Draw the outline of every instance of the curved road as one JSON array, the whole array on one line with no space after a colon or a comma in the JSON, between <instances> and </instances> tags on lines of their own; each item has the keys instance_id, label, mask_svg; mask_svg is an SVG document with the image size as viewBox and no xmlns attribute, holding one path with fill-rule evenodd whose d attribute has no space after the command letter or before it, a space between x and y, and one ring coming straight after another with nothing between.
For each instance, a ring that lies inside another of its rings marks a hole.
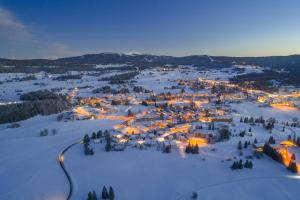
<instances>
[{"instance_id":1,"label":"curved road","mask_svg":"<svg viewBox=\"0 0 300 200\"><path fill-rule=\"evenodd\" d=\"M82 140L81 140L79 141L78 141L74 143L73 143L62 150L63 151L59 153L58 158L59 163L67 178L69 183L69 192L67 198L67 200L70 200L73 190L73 184L71 178L64 165L64 154L72 147L82 142Z\"/></svg>"}]
</instances>

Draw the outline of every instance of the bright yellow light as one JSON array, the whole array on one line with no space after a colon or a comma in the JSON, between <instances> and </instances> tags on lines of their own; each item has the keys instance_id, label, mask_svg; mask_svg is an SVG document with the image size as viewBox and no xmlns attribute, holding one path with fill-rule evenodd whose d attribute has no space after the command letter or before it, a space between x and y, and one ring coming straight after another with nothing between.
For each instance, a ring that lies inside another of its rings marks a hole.
<instances>
[{"instance_id":1,"label":"bright yellow light","mask_svg":"<svg viewBox=\"0 0 300 200\"><path fill-rule=\"evenodd\" d=\"M188 139L188 143L191 145L196 146L194 145L202 146L206 146L208 143L207 139L204 138L192 137Z\"/></svg>"},{"instance_id":2,"label":"bright yellow light","mask_svg":"<svg viewBox=\"0 0 300 200\"><path fill-rule=\"evenodd\" d=\"M273 107L281 110L288 111L297 110L297 109L294 105L293 103L285 101L286 102L278 103L274 103L270 105Z\"/></svg>"},{"instance_id":3,"label":"bright yellow light","mask_svg":"<svg viewBox=\"0 0 300 200\"><path fill-rule=\"evenodd\" d=\"M122 139L118 142L122 143L126 143L128 140L126 139Z\"/></svg>"},{"instance_id":4,"label":"bright yellow light","mask_svg":"<svg viewBox=\"0 0 300 200\"><path fill-rule=\"evenodd\" d=\"M286 141L282 141L281 144L282 145L291 147L296 146L293 141L285 140Z\"/></svg>"},{"instance_id":5,"label":"bright yellow light","mask_svg":"<svg viewBox=\"0 0 300 200\"><path fill-rule=\"evenodd\" d=\"M59 157L59 161L62 162L64 162L64 155L62 153Z\"/></svg>"},{"instance_id":6,"label":"bright yellow light","mask_svg":"<svg viewBox=\"0 0 300 200\"><path fill-rule=\"evenodd\" d=\"M157 141L162 142L166 141L165 140L163 137L159 137L158 136Z\"/></svg>"},{"instance_id":7,"label":"bright yellow light","mask_svg":"<svg viewBox=\"0 0 300 200\"><path fill-rule=\"evenodd\" d=\"M122 138L124 136L122 134L119 134L115 135L118 139Z\"/></svg>"},{"instance_id":8,"label":"bright yellow light","mask_svg":"<svg viewBox=\"0 0 300 200\"><path fill-rule=\"evenodd\" d=\"M141 140L138 140L137 143L141 145L142 143L143 145L145 141Z\"/></svg>"},{"instance_id":9,"label":"bright yellow light","mask_svg":"<svg viewBox=\"0 0 300 200\"><path fill-rule=\"evenodd\" d=\"M267 97L265 96L259 96L257 99L257 101L261 103L265 103L267 101Z\"/></svg>"}]
</instances>

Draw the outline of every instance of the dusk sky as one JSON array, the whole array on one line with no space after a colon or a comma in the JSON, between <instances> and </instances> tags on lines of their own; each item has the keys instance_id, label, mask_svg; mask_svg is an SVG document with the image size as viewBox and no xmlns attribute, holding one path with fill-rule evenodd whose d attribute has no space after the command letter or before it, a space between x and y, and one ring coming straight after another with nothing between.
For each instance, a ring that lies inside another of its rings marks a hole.
<instances>
[{"instance_id":1,"label":"dusk sky","mask_svg":"<svg viewBox=\"0 0 300 200\"><path fill-rule=\"evenodd\" d=\"M294 0L171 0L0 0L0 58L53 58L79 55L89 53L112 52L134 52L181 56L195 54L221 55L230 56L256 56L300 54L300 0Z\"/></svg>"}]
</instances>

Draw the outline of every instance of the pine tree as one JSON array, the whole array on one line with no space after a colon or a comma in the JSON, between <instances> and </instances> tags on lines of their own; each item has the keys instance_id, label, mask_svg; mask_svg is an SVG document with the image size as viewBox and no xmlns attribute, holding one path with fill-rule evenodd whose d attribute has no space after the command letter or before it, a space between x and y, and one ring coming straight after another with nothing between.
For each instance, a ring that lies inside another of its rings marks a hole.
<instances>
[{"instance_id":1,"label":"pine tree","mask_svg":"<svg viewBox=\"0 0 300 200\"><path fill-rule=\"evenodd\" d=\"M90 150L90 155L94 155L94 151L92 147Z\"/></svg>"},{"instance_id":2,"label":"pine tree","mask_svg":"<svg viewBox=\"0 0 300 200\"><path fill-rule=\"evenodd\" d=\"M291 160L295 160L296 158L294 152L291 157Z\"/></svg>"},{"instance_id":3,"label":"pine tree","mask_svg":"<svg viewBox=\"0 0 300 200\"><path fill-rule=\"evenodd\" d=\"M213 129L212 128L210 123L208 129L209 130Z\"/></svg>"},{"instance_id":4,"label":"pine tree","mask_svg":"<svg viewBox=\"0 0 300 200\"><path fill-rule=\"evenodd\" d=\"M97 196L94 190L92 194L92 199L95 200L97 200Z\"/></svg>"},{"instance_id":5,"label":"pine tree","mask_svg":"<svg viewBox=\"0 0 300 200\"><path fill-rule=\"evenodd\" d=\"M296 144L299 148L300 146L300 137L297 137Z\"/></svg>"},{"instance_id":6,"label":"pine tree","mask_svg":"<svg viewBox=\"0 0 300 200\"><path fill-rule=\"evenodd\" d=\"M91 191L89 191L87 200L93 200L93 197Z\"/></svg>"},{"instance_id":7,"label":"pine tree","mask_svg":"<svg viewBox=\"0 0 300 200\"><path fill-rule=\"evenodd\" d=\"M171 153L171 146L169 145L168 144L165 148L165 153Z\"/></svg>"},{"instance_id":8,"label":"pine tree","mask_svg":"<svg viewBox=\"0 0 300 200\"><path fill-rule=\"evenodd\" d=\"M128 114L128 117L130 117L134 116L134 114L129 108L128 112L127 116Z\"/></svg>"},{"instance_id":9,"label":"pine tree","mask_svg":"<svg viewBox=\"0 0 300 200\"><path fill-rule=\"evenodd\" d=\"M192 195L192 199L197 199L198 198L198 194L195 192L193 192Z\"/></svg>"},{"instance_id":10,"label":"pine tree","mask_svg":"<svg viewBox=\"0 0 300 200\"><path fill-rule=\"evenodd\" d=\"M238 149L241 150L242 148L242 142L240 140L238 144Z\"/></svg>"},{"instance_id":11,"label":"pine tree","mask_svg":"<svg viewBox=\"0 0 300 200\"><path fill-rule=\"evenodd\" d=\"M240 121L241 124L243 122L243 118L241 116Z\"/></svg>"},{"instance_id":12,"label":"pine tree","mask_svg":"<svg viewBox=\"0 0 300 200\"><path fill-rule=\"evenodd\" d=\"M272 135L271 137L270 135L269 140L270 145L271 144L275 144L276 141L275 140Z\"/></svg>"},{"instance_id":13,"label":"pine tree","mask_svg":"<svg viewBox=\"0 0 300 200\"><path fill-rule=\"evenodd\" d=\"M114 200L115 198L115 196L113 188L110 186L109 189L109 198L110 200Z\"/></svg>"},{"instance_id":14,"label":"pine tree","mask_svg":"<svg viewBox=\"0 0 300 200\"><path fill-rule=\"evenodd\" d=\"M191 148L190 144L188 144L185 149L185 153L189 154L190 152L191 154Z\"/></svg>"},{"instance_id":15,"label":"pine tree","mask_svg":"<svg viewBox=\"0 0 300 200\"><path fill-rule=\"evenodd\" d=\"M102 199L108 199L109 196L107 190L105 186L104 186L102 190Z\"/></svg>"},{"instance_id":16,"label":"pine tree","mask_svg":"<svg viewBox=\"0 0 300 200\"><path fill-rule=\"evenodd\" d=\"M87 134L86 133L83 139L83 143L89 143L90 141L89 135Z\"/></svg>"},{"instance_id":17,"label":"pine tree","mask_svg":"<svg viewBox=\"0 0 300 200\"><path fill-rule=\"evenodd\" d=\"M246 140L244 143L244 148L247 148L248 146L248 142Z\"/></svg>"},{"instance_id":18,"label":"pine tree","mask_svg":"<svg viewBox=\"0 0 300 200\"><path fill-rule=\"evenodd\" d=\"M85 155L89 155L90 151L89 152L89 148L86 144L84 147L84 151Z\"/></svg>"},{"instance_id":19,"label":"pine tree","mask_svg":"<svg viewBox=\"0 0 300 200\"><path fill-rule=\"evenodd\" d=\"M241 169L243 169L243 163L241 159L238 164L238 168Z\"/></svg>"},{"instance_id":20,"label":"pine tree","mask_svg":"<svg viewBox=\"0 0 300 200\"><path fill-rule=\"evenodd\" d=\"M252 132L252 130L250 126L248 132Z\"/></svg>"},{"instance_id":21,"label":"pine tree","mask_svg":"<svg viewBox=\"0 0 300 200\"><path fill-rule=\"evenodd\" d=\"M252 161L249 161L248 168L252 169L253 168L253 164Z\"/></svg>"},{"instance_id":22,"label":"pine tree","mask_svg":"<svg viewBox=\"0 0 300 200\"><path fill-rule=\"evenodd\" d=\"M259 143L257 142L257 138L254 139L254 144L255 144Z\"/></svg>"},{"instance_id":23,"label":"pine tree","mask_svg":"<svg viewBox=\"0 0 300 200\"><path fill-rule=\"evenodd\" d=\"M245 163L244 162L244 167L247 168L249 167L249 161L247 159Z\"/></svg>"},{"instance_id":24,"label":"pine tree","mask_svg":"<svg viewBox=\"0 0 300 200\"><path fill-rule=\"evenodd\" d=\"M234 161L231 167L232 170L238 169L238 162Z\"/></svg>"},{"instance_id":25,"label":"pine tree","mask_svg":"<svg viewBox=\"0 0 300 200\"><path fill-rule=\"evenodd\" d=\"M195 145L195 154L199 154L199 149L198 145Z\"/></svg>"},{"instance_id":26,"label":"pine tree","mask_svg":"<svg viewBox=\"0 0 300 200\"><path fill-rule=\"evenodd\" d=\"M249 121L251 123L255 122L254 121L254 118L252 116Z\"/></svg>"},{"instance_id":27,"label":"pine tree","mask_svg":"<svg viewBox=\"0 0 300 200\"><path fill-rule=\"evenodd\" d=\"M293 138L293 143L297 142L296 141L296 135L294 133Z\"/></svg>"},{"instance_id":28,"label":"pine tree","mask_svg":"<svg viewBox=\"0 0 300 200\"><path fill-rule=\"evenodd\" d=\"M296 161L290 161L289 166L286 168L289 169L291 172L296 173L298 172L297 165L295 162Z\"/></svg>"},{"instance_id":29,"label":"pine tree","mask_svg":"<svg viewBox=\"0 0 300 200\"><path fill-rule=\"evenodd\" d=\"M105 150L106 152L110 152L111 150L111 143L109 142L107 142L105 146Z\"/></svg>"},{"instance_id":30,"label":"pine tree","mask_svg":"<svg viewBox=\"0 0 300 200\"><path fill-rule=\"evenodd\" d=\"M103 135L102 130L99 130L97 133L97 138L98 138L102 137L102 133Z\"/></svg>"}]
</instances>

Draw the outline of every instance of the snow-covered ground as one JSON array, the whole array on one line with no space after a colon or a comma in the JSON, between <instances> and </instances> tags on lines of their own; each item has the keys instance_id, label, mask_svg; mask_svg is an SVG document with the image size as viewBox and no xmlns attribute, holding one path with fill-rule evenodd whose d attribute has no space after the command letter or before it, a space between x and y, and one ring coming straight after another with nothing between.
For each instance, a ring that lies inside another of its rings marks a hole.
<instances>
[{"instance_id":1,"label":"snow-covered ground","mask_svg":"<svg viewBox=\"0 0 300 200\"><path fill-rule=\"evenodd\" d=\"M290 121L294 118L296 117L299 118L300 116L299 110L286 110L278 109L271 107L266 107L260 106L251 102L242 102L244 103L236 104L231 104L232 109L237 110L240 115L243 116L249 116L258 117L262 116L267 119L273 117L271 118L276 118L279 122L286 121Z\"/></svg>"},{"instance_id":2,"label":"snow-covered ground","mask_svg":"<svg viewBox=\"0 0 300 200\"><path fill-rule=\"evenodd\" d=\"M62 200L66 198L69 187L66 177L59 165L58 160L58 154L64 147L82 138L84 134L103 129L109 128L120 121L104 120L95 120L68 122L58 122L55 115L44 117L38 116L28 120L21 122L21 128L13 129L4 129L0 130L0 150L1 154L0 165L0 183L1 187L0 192L0 200L17 199L48 200ZM58 130L55 136L50 135L43 137L39 137L39 132L45 128Z\"/></svg>"},{"instance_id":3,"label":"snow-covered ground","mask_svg":"<svg viewBox=\"0 0 300 200\"><path fill-rule=\"evenodd\" d=\"M255 137L260 142L266 142L271 135L261 125L252 126L252 136L239 137L235 136L228 141L213 144L200 148L200 153L196 155L185 154L180 150L173 149L170 154L164 153L153 147L140 150L136 148L128 148L120 152L104 152L104 143L98 144L93 144L95 155L91 156L83 155L83 144L78 144L73 147L65 154L64 162L74 184L74 192L71 200L81 200L86 198L89 191L95 190L99 197L103 186L112 186L115 191L116 199L127 200L141 199L146 200L190 199L194 191L198 194L198 199L212 200L225 199L235 200L296 199L300 194L300 176L290 173L284 166L277 163L266 156L260 159L253 159L254 169L230 170L233 160L245 159L246 155L252 155L252 148L243 149L244 155L240 155L237 146L238 142L253 141ZM86 134L90 134L95 131L110 129L123 121L111 119L101 119L60 122L56 120L58 114L47 116L38 116L19 122L20 128L7 128L7 124L0 125L0 200L17 200L21 199L40 200L59 200L66 199L69 188L67 180L58 162L58 154L67 146L81 139ZM35 74L37 80L24 81L18 82L14 78L22 78L26 74L0 74L0 81L13 80L0 85L0 103L19 100L18 94L42 89L63 88L61 92L68 93L77 88L83 87L76 92L77 96L85 97L94 96L100 96L104 94L92 94L93 89L107 85L107 81L98 80L121 72L112 72L93 77L84 72L81 80L56 81L43 73ZM192 67L185 66L178 69L158 68L144 70L135 78L137 86L142 86L157 93L165 92L178 93L179 89L169 89L173 86L177 86L176 79L191 80L199 77L209 79L227 80L237 73L231 68L219 70L200 71ZM296 132L296 136L300 136L299 128L282 130L283 126L281 122L291 121L295 117L300 117L300 110L287 111L269 107L260 107L257 103L247 101L242 103L231 103L229 107L237 112L231 114L235 122L230 124L231 132L236 135L241 131L249 130L249 124L239 123L240 117L258 117L262 116L266 119L274 116L278 122L272 132L272 136L278 141L286 139L288 135ZM120 105L113 115L124 115L130 109L134 112L142 112L147 109L140 105ZM262 69L245 66L245 73L260 73ZM44 137L40 137L40 131L48 129L50 133ZM52 129L56 129L56 135L51 134ZM211 91L204 89L198 93ZM96 66L103 69L108 66ZM138 98L144 96L135 94Z\"/></svg>"},{"instance_id":4,"label":"snow-covered ground","mask_svg":"<svg viewBox=\"0 0 300 200\"><path fill-rule=\"evenodd\" d=\"M143 199L147 200L158 199L189 199L193 192L197 192L200 199L205 199L209 200L216 199L262 199L292 199L300 194L298 177L294 176L283 167L266 157L255 162L255 166L253 170L245 169L241 171L232 171L228 168L231 162L222 162L222 152L226 147L228 152L232 149L231 145L216 145L217 151L213 153L207 150L199 155L188 155L182 158L179 153L175 152L171 154L163 154L155 150L132 150L124 152L113 152L107 153L103 151L104 146L97 145L95 156L87 157L82 154L82 146L78 146L69 152L69 157L66 161L71 173L76 181L76 191L74 195L74 199L84 199L89 190L95 190L99 195L104 185L109 186L113 186L118 199Z\"/></svg>"}]
</instances>

